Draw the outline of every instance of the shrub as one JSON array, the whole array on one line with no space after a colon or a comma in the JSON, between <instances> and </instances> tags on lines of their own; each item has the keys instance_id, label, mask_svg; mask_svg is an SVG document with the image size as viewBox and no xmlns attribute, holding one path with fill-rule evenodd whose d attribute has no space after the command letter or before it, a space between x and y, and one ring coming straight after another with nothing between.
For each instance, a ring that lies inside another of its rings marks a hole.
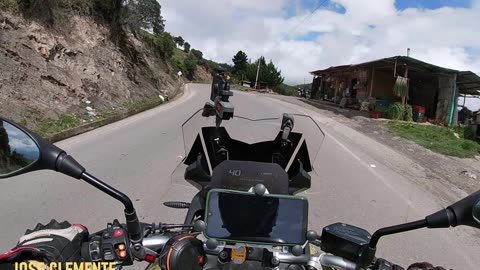
<instances>
[{"instance_id":1,"label":"shrub","mask_svg":"<svg viewBox=\"0 0 480 270\"><path fill-rule=\"evenodd\" d=\"M165 32L158 36L155 36L154 41L154 43L155 47L162 57L166 60L170 59L173 56L176 46L175 42L173 38L170 34Z\"/></svg>"},{"instance_id":2,"label":"shrub","mask_svg":"<svg viewBox=\"0 0 480 270\"><path fill-rule=\"evenodd\" d=\"M407 104L404 105L398 102L395 102L395 103L389 106L386 113L386 117L390 119L397 120L399 120L412 121L413 113L411 105Z\"/></svg>"},{"instance_id":3,"label":"shrub","mask_svg":"<svg viewBox=\"0 0 480 270\"><path fill-rule=\"evenodd\" d=\"M186 73L187 71L187 76L189 80L193 79L194 74L196 70L197 62L198 64L198 59L190 52L184 62Z\"/></svg>"},{"instance_id":4,"label":"shrub","mask_svg":"<svg viewBox=\"0 0 480 270\"><path fill-rule=\"evenodd\" d=\"M403 120L408 121L413 121L413 110L411 105L407 104L405 104L404 107L404 115Z\"/></svg>"},{"instance_id":5,"label":"shrub","mask_svg":"<svg viewBox=\"0 0 480 270\"><path fill-rule=\"evenodd\" d=\"M200 51L195 49L191 49L191 51L190 51L196 58L200 60L201 59L203 59L203 53Z\"/></svg>"}]
</instances>

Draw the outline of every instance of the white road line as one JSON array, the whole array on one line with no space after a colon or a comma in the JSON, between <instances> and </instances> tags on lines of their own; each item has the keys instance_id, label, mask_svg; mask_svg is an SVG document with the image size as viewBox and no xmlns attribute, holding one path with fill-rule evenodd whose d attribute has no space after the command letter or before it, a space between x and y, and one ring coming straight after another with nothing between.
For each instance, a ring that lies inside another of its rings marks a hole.
<instances>
[{"instance_id":1,"label":"white road line","mask_svg":"<svg viewBox=\"0 0 480 270\"><path fill-rule=\"evenodd\" d=\"M409 197L404 195L404 193L400 192L393 187L391 183L379 174L377 170L375 170L376 166L374 167L371 166L371 163L366 162L336 138L327 133L326 132L326 137L331 139L346 152L352 156L356 160L374 175L386 186L403 200L407 203L408 206L414 210L419 214L419 213L413 205L412 201ZM286 101L276 99L268 97L265 97L273 101L275 101L279 103L286 104L290 107L305 114L310 116L318 122L318 118L325 116L320 116L318 112L306 109L294 104L290 103Z\"/></svg>"}]
</instances>

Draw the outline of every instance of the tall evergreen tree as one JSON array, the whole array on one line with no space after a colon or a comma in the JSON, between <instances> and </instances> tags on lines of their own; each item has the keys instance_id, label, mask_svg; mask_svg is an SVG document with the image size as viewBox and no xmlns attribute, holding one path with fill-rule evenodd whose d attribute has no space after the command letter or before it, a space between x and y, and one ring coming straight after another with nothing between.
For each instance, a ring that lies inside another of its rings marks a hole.
<instances>
[{"instance_id":1,"label":"tall evergreen tree","mask_svg":"<svg viewBox=\"0 0 480 270\"><path fill-rule=\"evenodd\" d=\"M245 74L247 70L248 62L248 58L245 52L241 51L238 51L233 58L232 61L234 63L232 73L233 75L237 76L237 78L241 79Z\"/></svg>"}]
</instances>

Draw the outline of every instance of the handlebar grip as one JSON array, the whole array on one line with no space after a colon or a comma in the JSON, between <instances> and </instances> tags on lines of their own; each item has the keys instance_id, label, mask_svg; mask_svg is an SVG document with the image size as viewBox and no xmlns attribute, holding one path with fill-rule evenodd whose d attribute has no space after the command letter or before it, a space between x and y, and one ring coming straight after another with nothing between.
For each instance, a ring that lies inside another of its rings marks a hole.
<instances>
[{"instance_id":1,"label":"handlebar grip","mask_svg":"<svg viewBox=\"0 0 480 270\"><path fill-rule=\"evenodd\" d=\"M125 211L126 223L128 233L130 237L130 241L135 244L141 242L143 238L143 232L139 221L135 210L134 209L132 213L127 213L129 212Z\"/></svg>"}]
</instances>

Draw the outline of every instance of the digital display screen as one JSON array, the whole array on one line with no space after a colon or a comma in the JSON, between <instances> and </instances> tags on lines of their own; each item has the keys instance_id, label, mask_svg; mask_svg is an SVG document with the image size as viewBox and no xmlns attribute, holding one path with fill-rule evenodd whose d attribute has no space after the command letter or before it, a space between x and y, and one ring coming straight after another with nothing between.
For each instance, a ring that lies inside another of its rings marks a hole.
<instances>
[{"instance_id":1,"label":"digital display screen","mask_svg":"<svg viewBox=\"0 0 480 270\"><path fill-rule=\"evenodd\" d=\"M308 201L302 197L271 195L267 195L261 196L251 193L235 191L213 190L209 192L207 201L206 218L207 227L205 233L207 237L212 238L234 241L288 245L295 245L304 244L306 240L306 233L308 222Z\"/></svg>"},{"instance_id":2,"label":"digital display screen","mask_svg":"<svg viewBox=\"0 0 480 270\"><path fill-rule=\"evenodd\" d=\"M233 189L237 190L238 189L249 188L254 186L260 183L266 186L270 186L274 184L274 178L273 173L266 172L264 173L259 173L251 175L236 175L232 174L228 176L228 181L223 181L221 188L229 189Z\"/></svg>"},{"instance_id":3,"label":"digital display screen","mask_svg":"<svg viewBox=\"0 0 480 270\"><path fill-rule=\"evenodd\" d=\"M289 190L288 187L289 183L288 174L278 164L268 163L261 163L246 161L225 160L221 163L213 170L211 182L211 186L218 189L242 191L247 191L252 187L258 184L262 184L273 194L287 194Z\"/></svg>"}]
</instances>

